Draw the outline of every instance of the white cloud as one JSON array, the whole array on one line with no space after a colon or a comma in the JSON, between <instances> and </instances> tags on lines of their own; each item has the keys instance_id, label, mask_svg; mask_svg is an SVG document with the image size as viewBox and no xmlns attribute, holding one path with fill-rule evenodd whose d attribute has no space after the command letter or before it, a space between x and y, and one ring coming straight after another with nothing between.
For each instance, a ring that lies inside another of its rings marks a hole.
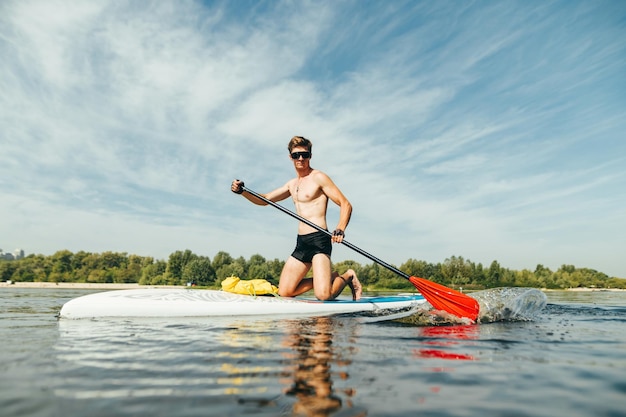
<instances>
[{"instance_id":1,"label":"white cloud","mask_svg":"<svg viewBox=\"0 0 626 417\"><path fill-rule=\"evenodd\" d=\"M277 2L262 8L240 9L237 2L212 5L193 2L128 2L4 1L0 6L0 214L12 222L0 224L1 247L21 246L28 252L51 252L57 249L118 250L166 258L174 250L190 248L209 255L224 249L236 256L260 253L269 258L287 256L293 242L294 221L273 210L250 205L228 192L229 181L238 176L260 192L283 184L293 173L286 151L287 140L296 133L314 139L313 165L329 173L356 207L348 237L387 261L400 263L411 257L437 263L454 254L485 263L495 259L512 268L571 263L626 277L619 255L624 240L614 232L624 227L624 158L625 103L622 97L625 47L619 40L623 30L606 5L519 4L453 5L442 3L374 4ZM334 258L368 261L339 247ZM330 207L331 224L338 213Z\"/></svg>"}]
</instances>

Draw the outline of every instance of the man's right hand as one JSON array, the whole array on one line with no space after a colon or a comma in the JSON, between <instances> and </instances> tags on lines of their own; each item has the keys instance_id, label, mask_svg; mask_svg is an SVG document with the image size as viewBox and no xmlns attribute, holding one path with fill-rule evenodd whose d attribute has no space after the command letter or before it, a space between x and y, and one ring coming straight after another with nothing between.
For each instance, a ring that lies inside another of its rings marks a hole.
<instances>
[{"instance_id":1,"label":"man's right hand","mask_svg":"<svg viewBox=\"0 0 626 417\"><path fill-rule=\"evenodd\" d=\"M231 185L231 191L237 194L242 194L243 192L244 182L237 179L234 179Z\"/></svg>"}]
</instances>

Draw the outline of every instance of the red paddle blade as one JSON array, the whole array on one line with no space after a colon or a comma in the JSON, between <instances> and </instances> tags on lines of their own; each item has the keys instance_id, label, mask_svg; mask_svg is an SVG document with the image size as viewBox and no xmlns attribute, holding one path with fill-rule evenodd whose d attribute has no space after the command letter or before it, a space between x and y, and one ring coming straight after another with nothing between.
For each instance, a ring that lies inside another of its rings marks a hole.
<instances>
[{"instance_id":1,"label":"red paddle blade","mask_svg":"<svg viewBox=\"0 0 626 417\"><path fill-rule=\"evenodd\" d=\"M418 277L411 276L409 280L420 292L425 298L435 309L445 311L458 317L463 318L468 318L475 322L479 314L479 305L476 300L466 295L437 283Z\"/></svg>"}]
</instances>

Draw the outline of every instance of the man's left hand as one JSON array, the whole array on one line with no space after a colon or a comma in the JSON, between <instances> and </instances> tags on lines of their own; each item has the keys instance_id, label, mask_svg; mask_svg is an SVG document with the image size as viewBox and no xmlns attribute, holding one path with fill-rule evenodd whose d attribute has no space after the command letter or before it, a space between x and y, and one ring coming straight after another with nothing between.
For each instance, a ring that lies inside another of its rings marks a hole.
<instances>
[{"instance_id":1,"label":"man's left hand","mask_svg":"<svg viewBox=\"0 0 626 417\"><path fill-rule=\"evenodd\" d=\"M342 242L345 235L345 234L343 230L338 228L333 231L332 237L332 241L336 243L340 243Z\"/></svg>"}]
</instances>

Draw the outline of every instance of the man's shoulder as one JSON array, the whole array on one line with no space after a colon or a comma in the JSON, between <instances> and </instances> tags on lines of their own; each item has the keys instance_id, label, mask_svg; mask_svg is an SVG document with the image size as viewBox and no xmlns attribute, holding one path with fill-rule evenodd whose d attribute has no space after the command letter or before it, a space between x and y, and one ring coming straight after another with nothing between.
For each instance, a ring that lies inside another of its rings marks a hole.
<instances>
[{"instance_id":1,"label":"man's shoulder","mask_svg":"<svg viewBox=\"0 0 626 417\"><path fill-rule=\"evenodd\" d=\"M317 169L313 169L313 170L310 175L311 175L311 177L317 180L322 180L329 179L329 176L323 172Z\"/></svg>"}]
</instances>

